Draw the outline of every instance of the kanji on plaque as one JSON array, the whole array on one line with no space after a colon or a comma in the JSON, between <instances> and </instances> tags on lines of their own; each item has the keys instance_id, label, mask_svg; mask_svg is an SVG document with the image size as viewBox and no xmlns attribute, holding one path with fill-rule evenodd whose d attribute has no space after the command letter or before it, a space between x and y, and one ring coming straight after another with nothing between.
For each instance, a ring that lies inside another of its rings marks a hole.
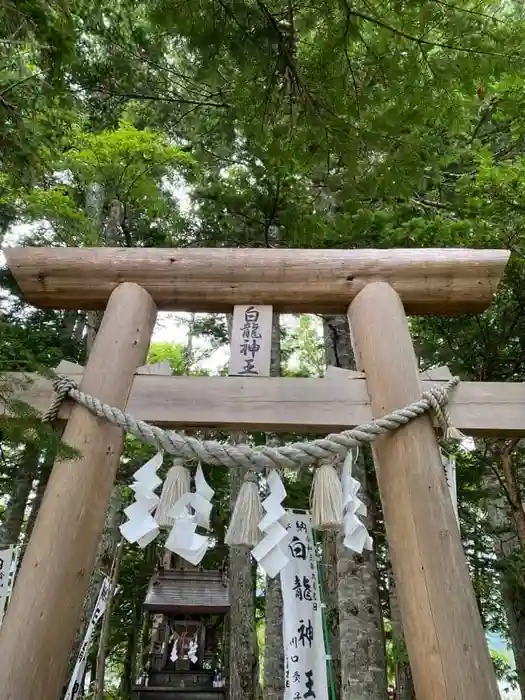
<instances>
[{"instance_id":1,"label":"kanji on plaque","mask_svg":"<svg viewBox=\"0 0 525 700\"><path fill-rule=\"evenodd\" d=\"M273 311L271 306L235 306L233 316L232 331L230 349L230 365L229 372L230 376L241 376L248 377L269 376L270 372L271 339L272 331L272 315Z\"/></svg>"}]
</instances>

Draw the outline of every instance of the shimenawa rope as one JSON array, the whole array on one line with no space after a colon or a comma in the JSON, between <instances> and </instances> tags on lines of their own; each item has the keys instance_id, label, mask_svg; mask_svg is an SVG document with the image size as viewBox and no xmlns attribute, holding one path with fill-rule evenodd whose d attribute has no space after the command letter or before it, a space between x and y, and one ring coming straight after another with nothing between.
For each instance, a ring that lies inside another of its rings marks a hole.
<instances>
[{"instance_id":1,"label":"shimenawa rope","mask_svg":"<svg viewBox=\"0 0 525 700\"><path fill-rule=\"evenodd\" d=\"M117 408L112 407L81 391L74 382L65 376L57 375L52 381L55 394L51 403L42 420L50 423L57 418L59 409L65 398L69 397L99 417L107 420L143 441L177 457L227 467L238 466L257 471L280 467L297 468L313 464L319 460L345 455L349 449L363 443L371 443L380 436L395 430L429 411L433 411L446 438L461 439L463 435L451 425L450 416L446 407L450 392L459 384L459 377L454 377L444 386L436 385L425 391L419 399L408 406L391 412L385 416L347 431L329 435L325 438L276 447L265 445L254 448L244 444L236 445L207 440L203 441L174 431L167 431L139 420Z\"/></svg>"}]
</instances>

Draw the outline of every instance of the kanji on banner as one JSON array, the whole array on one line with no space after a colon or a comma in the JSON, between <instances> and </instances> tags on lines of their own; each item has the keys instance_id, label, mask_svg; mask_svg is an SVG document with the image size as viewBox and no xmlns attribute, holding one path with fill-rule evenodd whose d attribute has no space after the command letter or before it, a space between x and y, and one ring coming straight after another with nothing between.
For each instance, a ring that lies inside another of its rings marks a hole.
<instances>
[{"instance_id":1,"label":"kanji on banner","mask_svg":"<svg viewBox=\"0 0 525 700\"><path fill-rule=\"evenodd\" d=\"M283 601L283 636L285 659L285 687L284 700L328 700L328 692L326 658L316 557L310 518L309 514L295 514L289 511L280 521L289 533L280 545L290 558L290 562L283 568L280 575Z\"/></svg>"},{"instance_id":2,"label":"kanji on banner","mask_svg":"<svg viewBox=\"0 0 525 700\"><path fill-rule=\"evenodd\" d=\"M4 550L0 551L0 624L4 614L11 589L13 574L12 570L14 562L14 556L15 548L12 546Z\"/></svg>"},{"instance_id":3,"label":"kanji on banner","mask_svg":"<svg viewBox=\"0 0 525 700\"><path fill-rule=\"evenodd\" d=\"M97 624L103 615L105 610L111 587L110 579L107 576L102 583L94 610L81 647L79 653L64 699L65 700L74 700L81 694L82 686L90 643Z\"/></svg>"}]
</instances>

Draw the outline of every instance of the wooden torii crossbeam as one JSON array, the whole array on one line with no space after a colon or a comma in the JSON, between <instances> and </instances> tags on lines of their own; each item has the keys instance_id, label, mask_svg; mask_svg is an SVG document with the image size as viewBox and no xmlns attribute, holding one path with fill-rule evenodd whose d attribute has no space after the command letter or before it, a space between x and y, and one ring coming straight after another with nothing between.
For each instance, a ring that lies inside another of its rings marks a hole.
<instances>
[{"instance_id":1,"label":"wooden torii crossbeam","mask_svg":"<svg viewBox=\"0 0 525 700\"><path fill-rule=\"evenodd\" d=\"M322 432L349 427L407 405L421 396L421 382L405 314L449 314L482 310L489 305L509 257L508 251L474 250L278 250L6 248L3 252L26 301L45 308L106 310L85 370L69 372L85 393L161 426L207 426ZM422 417L373 443L374 455L407 646L418 700L498 700L498 691L430 419ZM68 419L63 439L82 453L80 460L56 462L0 633L0 700L58 700L122 449L122 433L77 405L63 408L62 416ZM348 313L357 365L364 374L322 379L163 378L135 373L144 361L158 310L227 311L240 304L266 304L281 312ZM470 434L524 435L525 428L521 385L463 383L452 400L451 413L457 427ZM47 408L51 387L39 379L18 395L40 408Z\"/></svg>"},{"instance_id":2,"label":"wooden torii crossbeam","mask_svg":"<svg viewBox=\"0 0 525 700\"><path fill-rule=\"evenodd\" d=\"M373 416L364 373L329 367L324 378L281 378L259 377L255 381L241 377L167 376L160 372L139 370L134 376L126 410L136 418L165 428L178 430L208 428L230 431L254 431L303 434L325 434L346 430L371 421ZM483 382L461 382L452 395L448 405L453 425L466 435L500 437L525 437L525 383ZM29 373L5 374L2 393L30 405L42 415L49 406L53 390L49 379ZM423 391L436 384L445 384L452 376L446 367L421 373L420 378ZM80 385L85 371L82 366L62 361L55 370ZM73 402L65 401L60 410L58 419L67 420L71 414Z\"/></svg>"}]
</instances>

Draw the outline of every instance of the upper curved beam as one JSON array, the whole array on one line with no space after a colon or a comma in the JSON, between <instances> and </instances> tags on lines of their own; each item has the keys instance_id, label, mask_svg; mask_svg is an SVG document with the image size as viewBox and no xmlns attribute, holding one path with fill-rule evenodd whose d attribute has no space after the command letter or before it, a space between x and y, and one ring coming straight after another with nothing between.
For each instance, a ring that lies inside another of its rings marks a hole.
<instances>
[{"instance_id":1,"label":"upper curved beam","mask_svg":"<svg viewBox=\"0 0 525 700\"><path fill-rule=\"evenodd\" d=\"M78 248L15 247L2 249L9 267L26 300L41 308L98 310L104 308L112 290L122 282L136 282L150 293L160 310L206 312L228 312L237 304L271 305L280 313L343 313L359 291L371 281L385 280L399 293L408 314L451 314L480 311L489 306L510 255L506 250L442 249L363 249L357 250L188 248L184 249L136 248Z\"/></svg>"}]
</instances>

